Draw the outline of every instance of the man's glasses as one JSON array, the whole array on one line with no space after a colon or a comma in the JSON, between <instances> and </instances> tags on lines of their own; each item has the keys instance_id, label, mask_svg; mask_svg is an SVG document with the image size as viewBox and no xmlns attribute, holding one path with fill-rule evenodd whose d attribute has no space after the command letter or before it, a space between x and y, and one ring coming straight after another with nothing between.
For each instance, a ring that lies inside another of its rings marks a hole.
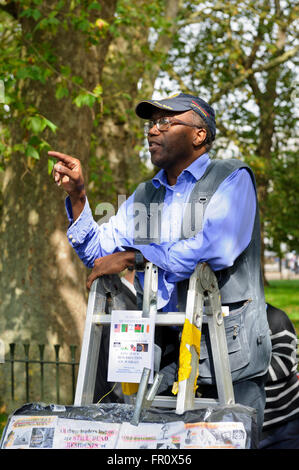
<instances>
[{"instance_id":1,"label":"man's glasses","mask_svg":"<svg viewBox=\"0 0 299 470\"><path fill-rule=\"evenodd\" d=\"M147 136L150 130L150 129L156 125L157 129L160 131L165 131L169 130L172 125L183 125L200 129L201 127L196 125L184 122L178 119L171 120L168 118L162 118L155 120L151 120L145 123L144 126L144 132Z\"/></svg>"}]
</instances>

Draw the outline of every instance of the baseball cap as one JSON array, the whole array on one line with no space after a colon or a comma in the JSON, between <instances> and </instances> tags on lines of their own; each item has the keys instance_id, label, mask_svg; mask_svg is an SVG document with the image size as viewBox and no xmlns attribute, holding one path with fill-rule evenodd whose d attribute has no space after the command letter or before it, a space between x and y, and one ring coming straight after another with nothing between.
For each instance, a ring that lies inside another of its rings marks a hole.
<instances>
[{"instance_id":1,"label":"baseball cap","mask_svg":"<svg viewBox=\"0 0 299 470\"><path fill-rule=\"evenodd\" d=\"M192 110L199 114L206 123L211 133L212 140L215 139L216 130L215 113L213 109L209 104L199 97L183 93L177 93L161 100L144 100L138 103L135 110L138 117L145 119L150 119L155 108L166 110L180 112Z\"/></svg>"}]
</instances>

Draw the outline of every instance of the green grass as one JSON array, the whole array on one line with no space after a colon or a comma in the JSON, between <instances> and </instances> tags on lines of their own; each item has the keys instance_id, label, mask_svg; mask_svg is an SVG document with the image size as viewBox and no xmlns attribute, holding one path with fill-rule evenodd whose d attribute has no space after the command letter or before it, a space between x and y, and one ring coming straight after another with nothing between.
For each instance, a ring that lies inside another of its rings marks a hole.
<instances>
[{"instance_id":1,"label":"green grass","mask_svg":"<svg viewBox=\"0 0 299 470\"><path fill-rule=\"evenodd\" d=\"M269 280L269 286L265 287L265 293L266 301L276 307L281 309L285 311L291 320L294 325L297 332L297 336L299 336L299 280Z\"/></svg>"},{"instance_id":2,"label":"green grass","mask_svg":"<svg viewBox=\"0 0 299 470\"><path fill-rule=\"evenodd\" d=\"M2 433L4 428L6 424L8 419L8 415L5 413L0 412L0 438L1 440Z\"/></svg>"}]
</instances>

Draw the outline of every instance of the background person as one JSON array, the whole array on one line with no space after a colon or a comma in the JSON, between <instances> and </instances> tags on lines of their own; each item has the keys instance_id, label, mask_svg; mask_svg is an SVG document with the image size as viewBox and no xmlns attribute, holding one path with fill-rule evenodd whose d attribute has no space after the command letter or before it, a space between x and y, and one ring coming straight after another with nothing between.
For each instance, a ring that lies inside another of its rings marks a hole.
<instances>
[{"instance_id":1,"label":"background person","mask_svg":"<svg viewBox=\"0 0 299 470\"><path fill-rule=\"evenodd\" d=\"M271 332L272 354L265 388L266 392L266 402L262 438L260 444L260 448L265 449L299 449L299 382L297 374L298 361L297 358L297 337L295 329L290 319L284 311L267 303L267 316Z\"/></svg>"}]
</instances>

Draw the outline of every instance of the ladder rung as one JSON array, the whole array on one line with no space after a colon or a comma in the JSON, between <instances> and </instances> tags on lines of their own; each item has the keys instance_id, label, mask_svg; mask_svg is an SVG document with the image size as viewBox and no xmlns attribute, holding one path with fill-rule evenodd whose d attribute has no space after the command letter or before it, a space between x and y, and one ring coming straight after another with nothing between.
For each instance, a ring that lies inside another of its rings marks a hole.
<instances>
[{"instance_id":1,"label":"ladder rung","mask_svg":"<svg viewBox=\"0 0 299 470\"><path fill-rule=\"evenodd\" d=\"M156 319L155 324L161 326L169 325L178 326L183 326L186 319L186 314L182 312L165 312L164 314L160 313L156 314ZM93 323L99 325L107 325L111 323L111 315L103 313L104 314L97 314L93 315ZM207 323L207 315L203 315L202 323Z\"/></svg>"},{"instance_id":2,"label":"ladder rung","mask_svg":"<svg viewBox=\"0 0 299 470\"><path fill-rule=\"evenodd\" d=\"M166 396L156 396L153 401L151 405L152 407L171 408L176 408L177 398L178 397ZM210 398L194 398L194 407L196 408L200 408L215 407L215 405L219 404L219 400L214 399Z\"/></svg>"},{"instance_id":3,"label":"ladder rung","mask_svg":"<svg viewBox=\"0 0 299 470\"><path fill-rule=\"evenodd\" d=\"M171 325L179 326L184 324L186 317L185 313L177 312L168 312L164 314L157 314L155 324L160 326ZM93 323L100 325L107 325L111 323L111 315L107 314L97 314L93 316Z\"/></svg>"}]
</instances>

